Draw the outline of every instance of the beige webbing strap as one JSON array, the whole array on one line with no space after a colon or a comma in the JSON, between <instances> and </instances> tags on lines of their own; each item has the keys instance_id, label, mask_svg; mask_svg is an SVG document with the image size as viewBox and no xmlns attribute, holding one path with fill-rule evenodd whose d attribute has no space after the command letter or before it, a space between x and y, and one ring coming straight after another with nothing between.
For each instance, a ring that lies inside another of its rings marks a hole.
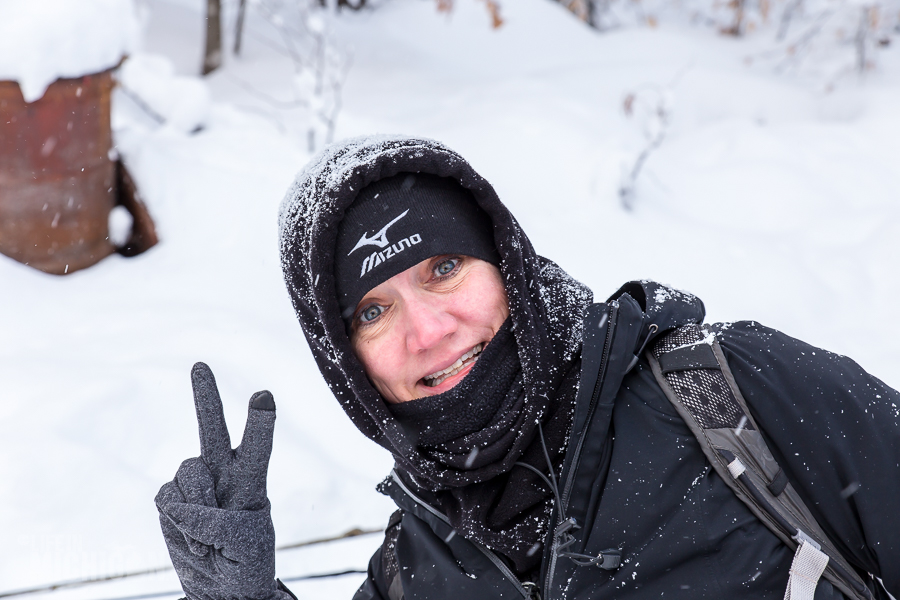
<instances>
[{"instance_id":1,"label":"beige webbing strap","mask_svg":"<svg viewBox=\"0 0 900 600\"><path fill-rule=\"evenodd\" d=\"M797 548L790 570L790 574L784 600L813 600L818 582L827 565L829 557L804 539Z\"/></svg>"}]
</instances>

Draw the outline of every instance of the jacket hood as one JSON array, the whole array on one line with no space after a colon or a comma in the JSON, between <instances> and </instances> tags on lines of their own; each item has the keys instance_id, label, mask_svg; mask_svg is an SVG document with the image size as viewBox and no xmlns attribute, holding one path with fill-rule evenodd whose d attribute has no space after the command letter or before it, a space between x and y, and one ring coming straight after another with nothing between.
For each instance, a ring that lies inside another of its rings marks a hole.
<instances>
[{"instance_id":1,"label":"jacket hood","mask_svg":"<svg viewBox=\"0 0 900 600\"><path fill-rule=\"evenodd\" d=\"M636 302L642 312L642 322L638 340L641 347L667 331L690 323L701 324L705 317L705 307L701 299L694 295L650 280L637 280L626 283L610 296L607 302L620 301L626 295ZM656 325L657 329L651 332L649 329L651 325Z\"/></svg>"},{"instance_id":2,"label":"jacket hood","mask_svg":"<svg viewBox=\"0 0 900 600\"><path fill-rule=\"evenodd\" d=\"M453 178L472 193L474 199L491 220L495 244L501 259L500 269L509 299L510 316L519 354L527 396L524 405L526 422L535 423L544 417L549 400L564 375L563 370L580 351L582 313L592 299L590 290L571 279L554 263L538 256L514 217L500 201L494 189L461 156L438 142L427 139L380 135L350 139L327 147L299 173L282 202L279 217L281 256L286 285L299 320L318 365L332 392L358 429L368 437L392 452L399 465L416 476L429 473L428 479L439 485L453 487L467 484L472 479L434 464L418 451L371 384L352 349L338 305L333 268L337 226L361 189L377 180L403 172L424 173ZM533 426L521 434L530 442Z\"/></svg>"}]
</instances>

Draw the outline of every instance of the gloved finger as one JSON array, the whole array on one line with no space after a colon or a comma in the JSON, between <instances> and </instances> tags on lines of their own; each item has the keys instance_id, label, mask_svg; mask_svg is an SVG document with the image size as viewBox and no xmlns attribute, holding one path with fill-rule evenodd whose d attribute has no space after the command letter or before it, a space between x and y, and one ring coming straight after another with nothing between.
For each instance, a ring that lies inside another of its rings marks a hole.
<instances>
[{"instance_id":1,"label":"gloved finger","mask_svg":"<svg viewBox=\"0 0 900 600\"><path fill-rule=\"evenodd\" d=\"M215 492L215 483L208 467L200 458L191 458L183 462L176 473L175 481L180 491L183 495L183 503L217 507Z\"/></svg>"},{"instance_id":2,"label":"gloved finger","mask_svg":"<svg viewBox=\"0 0 900 600\"><path fill-rule=\"evenodd\" d=\"M176 539L183 539L192 553L198 556L204 556L208 553L209 549L181 532L166 513L166 507L185 504L185 498L180 487L177 482L178 474L176 480L163 485L155 498L155 502L160 513L160 522L167 544L177 543ZM191 459L199 462L199 459Z\"/></svg>"},{"instance_id":3,"label":"gloved finger","mask_svg":"<svg viewBox=\"0 0 900 600\"><path fill-rule=\"evenodd\" d=\"M183 555L185 545L190 553L201 557L205 556L210 552L210 547L201 544L195 540L193 540L184 535L164 513L160 513L159 518L161 527L165 541L171 556Z\"/></svg>"},{"instance_id":4,"label":"gloved finger","mask_svg":"<svg viewBox=\"0 0 900 600\"><path fill-rule=\"evenodd\" d=\"M198 361L193 367L191 375L195 406L198 421L201 450L201 457L208 466L215 480L219 479L221 471L228 467L232 456L231 444L223 411L222 404L213 373L207 365Z\"/></svg>"},{"instance_id":5,"label":"gloved finger","mask_svg":"<svg viewBox=\"0 0 900 600\"><path fill-rule=\"evenodd\" d=\"M175 481L171 481L166 483L161 487L154 500L157 507L161 512L163 506L173 503L185 503L185 498Z\"/></svg>"},{"instance_id":6,"label":"gloved finger","mask_svg":"<svg viewBox=\"0 0 900 600\"><path fill-rule=\"evenodd\" d=\"M210 550L209 546L202 543L189 534L184 532L181 527L179 522L172 518L169 514L173 507L180 506L192 506L181 503L169 503L164 505L158 505L158 509L160 513L160 522L164 537L168 546L177 545L183 542L192 554L202 557L207 555Z\"/></svg>"},{"instance_id":7,"label":"gloved finger","mask_svg":"<svg viewBox=\"0 0 900 600\"><path fill-rule=\"evenodd\" d=\"M254 394L249 403L248 416L241 444L235 451L234 475L235 479L234 483L235 495L232 501L234 508L241 510L257 510L267 503L266 483L268 466L272 450L274 426L276 415L274 398L270 392L262 391Z\"/></svg>"},{"instance_id":8,"label":"gloved finger","mask_svg":"<svg viewBox=\"0 0 900 600\"><path fill-rule=\"evenodd\" d=\"M254 511L243 511L227 510L188 504L170 504L163 509L164 513L185 537L205 546L211 546L231 560L242 561L248 558L253 558L270 551L274 553L274 533L268 504L262 509Z\"/></svg>"}]
</instances>

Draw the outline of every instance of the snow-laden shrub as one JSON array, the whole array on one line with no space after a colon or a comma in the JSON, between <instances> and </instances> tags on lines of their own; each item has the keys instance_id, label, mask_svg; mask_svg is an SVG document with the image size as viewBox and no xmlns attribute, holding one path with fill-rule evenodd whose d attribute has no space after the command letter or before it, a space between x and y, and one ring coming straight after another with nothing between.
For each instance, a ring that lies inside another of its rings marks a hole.
<instances>
[{"instance_id":1,"label":"snow-laden shrub","mask_svg":"<svg viewBox=\"0 0 900 600\"><path fill-rule=\"evenodd\" d=\"M707 27L726 35L759 38L767 42L765 51L752 58L770 60L778 70L799 69L811 72L830 80L848 72L865 72L877 67L879 51L900 40L900 0L573 0L557 0L589 25L601 31L631 26L654 26L671 22Z\"/></svg>"},{"instance_id":2,"label":"snow-laden shrub","mask_svg":"<svg viewBox=\"0 0 900 600\"><path fill-rule=\"evenodd\" d=\"M336 16L325 1L317 0L250 0L249 6L270 25L270 43L278 47L290 59L293 66L292 86L293 97L289 99L274 99L257 92L256 96L265 100L276 110L287 110L306 113L308 149L312 152L332 141L336 120L340 111L342 90L350 64L349 52L338 44L331 33L330 20ZM345 2L345 6L356 7Z\"/></svg>"}]
</instances>

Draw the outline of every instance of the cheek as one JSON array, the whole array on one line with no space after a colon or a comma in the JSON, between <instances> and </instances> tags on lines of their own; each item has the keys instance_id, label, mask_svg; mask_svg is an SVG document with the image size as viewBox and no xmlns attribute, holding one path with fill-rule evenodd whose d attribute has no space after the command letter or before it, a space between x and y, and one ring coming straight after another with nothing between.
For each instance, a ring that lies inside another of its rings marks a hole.
<instances>
[{"instance_id":1,"label":"cheek","mask_svg":"<svg viewBox=\"0 0 900 600\"><path fill-rule=\"evenodd\" d=\"M479 301L482 308L485 321L496 331L503 323L509 315L508 300L505 288L502 283L499 272L495 273L492 272L487 285L485 286L486 292Z\"/></svg>"},{"instance_id":2,"label":"cheek","mask_svg":"<svg viewBox=\"0 0 900 600\"><path fill-rule=\"evenodd\" d=\"M508 302L504 291L501 287L499 290L492 289L469 295L459 303L460 312L465 314L465 321L479 329L490 329L494 334L508 317Z\"/></svg>"},{"instance_id":3,"label":"cheek","mask_svg":"<svg viewBox=\"0 0 900 600\"><path fill-rule=\"evenodd\" d=\"M389 356L381 347L381 344L368 342L361 344L355 348L357 356L370 379L381 379L383 373L387 371L385 363Z\"/></svg>"},{"instance_id":4,"label":"cheek","mask_svg":"<svg viewBox=\"0 0 900 600\"><path fill-rule=\"evenodd\" d=\"M394 399L393 391L400 383L403 364L396 349L387 344L375 342L354 344L354 350L368 377L379 392L389 401Z\"/></svg>"},{"instance_id":5,"label":"cheek","mask_svg":"<svg viewBox=\"0 0 900 600\"><path fill-rule=\"evenodd\" d=\"M495 333L500 328L509 316L508 300L505 293L498 295L494 304L494 310L492 311L493 317L493 328Z\"/></svg>"}]
</instances>

